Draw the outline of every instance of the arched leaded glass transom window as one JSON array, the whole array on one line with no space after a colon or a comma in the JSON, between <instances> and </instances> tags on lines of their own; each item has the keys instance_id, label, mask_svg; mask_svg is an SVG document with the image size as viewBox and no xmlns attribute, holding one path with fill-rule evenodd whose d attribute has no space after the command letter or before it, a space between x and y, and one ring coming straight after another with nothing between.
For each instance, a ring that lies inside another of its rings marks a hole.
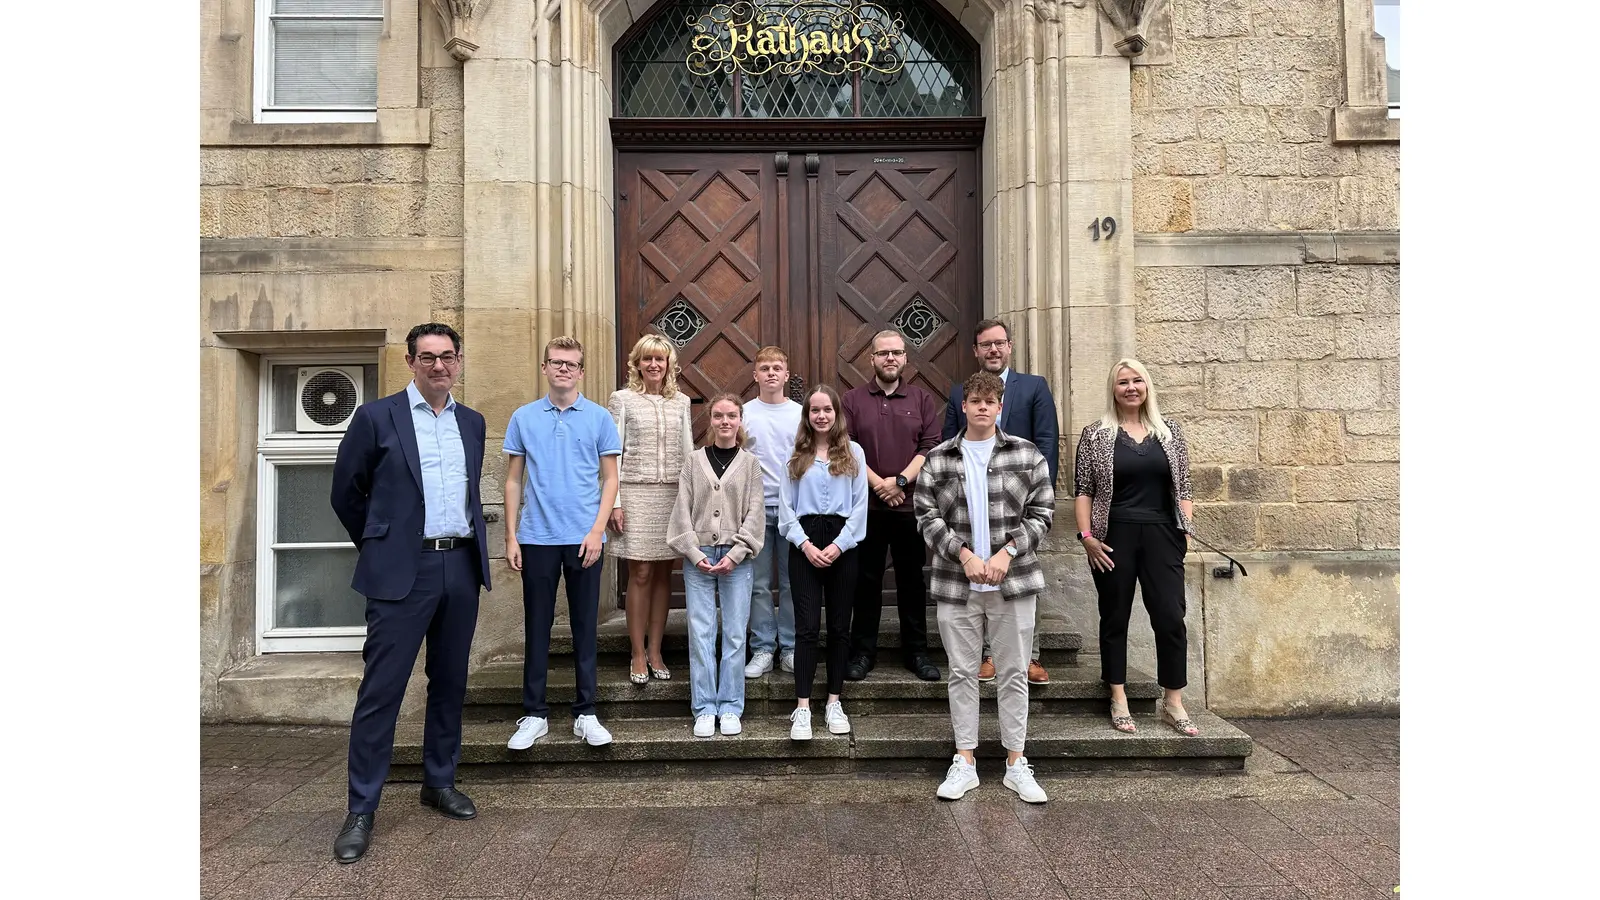
<instances>
[{"instance_id":1,"label":"arched leaded glass transom window","mask_svg":"<svg viewBox=\"0 0 1600 900\"><path fill-rule=\"evenodd\" d=\"M668 0L654 8L653 16L617 47L618 115L627 117L810 118L881 117L957 117L977 115L978 46L954 23L921 0L759 0L721 4L695 0Z\"/></svg>"}]
</instances>

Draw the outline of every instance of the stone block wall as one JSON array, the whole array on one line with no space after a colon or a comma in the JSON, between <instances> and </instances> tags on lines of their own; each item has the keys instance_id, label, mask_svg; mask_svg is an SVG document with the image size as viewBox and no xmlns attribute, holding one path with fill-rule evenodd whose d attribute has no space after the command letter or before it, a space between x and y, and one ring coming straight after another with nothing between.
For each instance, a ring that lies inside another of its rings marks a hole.
<instances>
[{"instance_id":1,"label":"stone block wall","mask_svg":"<svg viewBox=\"0 0 1600 900\"><path fill-rule=\"evenodd\" d=\"M1197 529L1209 541L1230 550L1373 550L1399 547L1399 357L1398 265L1307 265L1287 266L1139 268L1136 275L1138 356L1149 366L1162 410L1184 424L1191 450Z\"/></svg>"},{"instance_id":2,"label":"stone block wall","mask_svg":"<svg viewBox=\"0 0 1600 900\"><path fill-rule=\"evenodd\" d=\"M1329 140L1333 110L1341 104L1344 88L1342 0L1173 0L1173 65L1132 68L1134 226L1139 232L1229 232L1283 230L1391 230L1399 227L1398 143L1335 145Z\"/></svg>"},{"instance_id":3,"label":"stone block wall","mask_svg":"<svg viewBox=\"0 0 1600 900\"><path fill-rule=\"evenodd\" d=\"M461 238L463 205L462 72L459 66L420 69L422 103L431 109L431 144L415 146L344 146L202 147L200 158L200 238L254 239L269 247L274 239L325 239L331 249L339 239ZM463 298L462 272L458 258L454 265L430 273L429 304L434 319L461 329Z\"/></svg>"}]
</instances>

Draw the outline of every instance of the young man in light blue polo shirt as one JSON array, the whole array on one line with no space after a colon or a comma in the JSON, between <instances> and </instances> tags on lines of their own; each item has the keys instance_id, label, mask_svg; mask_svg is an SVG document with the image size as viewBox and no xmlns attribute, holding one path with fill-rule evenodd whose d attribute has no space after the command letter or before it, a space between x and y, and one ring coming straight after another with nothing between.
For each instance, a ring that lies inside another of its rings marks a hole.
<instances>
[{"instance_id":1,"label":"young man in light blue polo shirt","mask_svg":"<svg viewBox=\"0 0 1600 900\"><path fill-rule=\"evenodd\" d=\"M597 626L605 526L618 490L618 460L623 446L607 406L589 401L577 390L583 371L583 346L576 338L561 336L546 344L541 370L550 388L547 396L515 410L507 427L503 448L508 457L505 505L506 521L517 526L507 530L506 562L522 575L525 618L524 714L507 746L523 750L548 732L547 673L558 580L565 577L576 668L576 700L572 706L574 735L594 747L608 744L613 739L594 714L597 685Z\"/></svg>"}]
</instances>

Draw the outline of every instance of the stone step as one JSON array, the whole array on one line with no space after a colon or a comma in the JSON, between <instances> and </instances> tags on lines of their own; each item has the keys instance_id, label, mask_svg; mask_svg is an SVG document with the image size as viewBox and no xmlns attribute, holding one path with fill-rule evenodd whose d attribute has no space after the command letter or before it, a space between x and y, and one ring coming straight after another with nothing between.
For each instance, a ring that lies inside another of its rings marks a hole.
<instances>
[{"instance_id":1,"label":"stone step","mask_svg":"<svg viewBox=\"0 0 1600 900\"><path fill-rule=\"evenodd\" d=\"M674 678L638 686L628 679L626 662L601 664L596 694L603 718L651 718L690 714L690 688L687 655L668 653L666 662ZM946 681L923 681L893 661L882 661L863 681L845 683L847 709L865 714L910 713L939 713L948 711ZM1050 684L1029 686L1031 715L1071 713L1098 714L1106 710L1107 690L1099 678L1099 659L1082 656L1083 665L1059 665L1049 669ZM522 663L497 661L471 674L466 697L468 721L514 722L521 715ZM774 671L755 679L745 679L746 710L749 715L787 714L794 704L793 673ZM546 692L554 717L559 718L576 698L575 676L570 664L551 668ZM1130 669L1127 689L1131 712L1153 714L1160 689L1152 676ZM993 683L979 685L983 711L995 710ZM944 675L948 676L948 663L941 651L932 655ZM820 662L814 691L824 690L824 675Z\"/></svg>"},{"instance_id":2,"label":"stone step","mask_svg":"<svg viewBox=\"0 0 1600 900\"><path fill-rule=\"evenodd\" d=\"M948 714L882 715L852 713L852 734L832 735L826 729L819 706L813 717L814 740L790 741L788 715L746 715L741 736L695 738L690 717L608 720L614 743L593 748L572 736L568 717L553 717L551 732L525 751L512 751L505 746L514 728L504 723L466 723L458 773L461 782L586 774L632 777L683 774L734 774L751 775L871 772L943 772L953 752ZM1208 711L1191 709L1201 736L1183 737L1149 716L1139 716L1139 731L1132 735L1116 732L1103 715L1049 715L1029 719L1027 755L1038 771L1162 770L1241 771L1252 749L1250 736ZM391 780L420 780L422 725L404 722L397 728ZM1004 757L994 716L981 718L979 757Z\"/></svg>"},{"instance_id":3,"label":"stone step","mask_svg":"<svg viewBox=\"0 0 1600 900\"><path fill-rule=\"evenodd\" d=\"M1083 636L1072 623L1048 619L1042 625L1041 652L1046 663L1071 664L1072 658L1083 647ZM600 655L628 655L632 650L623 611L615 610L597 629L597 647ZM900 626L897 607L885 607L880 617L878 646L880 659L897 657L901 643ZM687 652L687 614L685 610L670 610L662 647L666 653ZM552 629L550 652L552 656L571 656L573 652L570 626L563 621ZM942 650L943 646L934 617L934 612L931 608L928 612L928 636L930 648ZM819 646L826 646L826 633L819 636Z\"/></svg>"}]
</instances>

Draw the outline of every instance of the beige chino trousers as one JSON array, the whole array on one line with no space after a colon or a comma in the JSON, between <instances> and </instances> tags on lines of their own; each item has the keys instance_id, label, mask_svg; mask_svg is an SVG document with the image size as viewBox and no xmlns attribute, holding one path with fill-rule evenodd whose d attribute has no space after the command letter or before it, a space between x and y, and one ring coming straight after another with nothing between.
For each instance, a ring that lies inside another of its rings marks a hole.
<instances>
[{"instance_id":1,"label":"beige chino trousers","mask_svg":"<svg viewBox=\"0 0 1600 900\"><path fill-rule=\"evenodd\" d=\"M956 749L973 751L978 745L979 715L979 683L977 679L986 630L996 669L996 685L1002 745L1009 751L1022 752L1025 748L1029 695L1026 673L1035 627L1036 597L1006 601L1001 591L970 591L965 606L942 602L937 603L936 623L949 660L948 696Z\"/></svg>"}]
</instances>

